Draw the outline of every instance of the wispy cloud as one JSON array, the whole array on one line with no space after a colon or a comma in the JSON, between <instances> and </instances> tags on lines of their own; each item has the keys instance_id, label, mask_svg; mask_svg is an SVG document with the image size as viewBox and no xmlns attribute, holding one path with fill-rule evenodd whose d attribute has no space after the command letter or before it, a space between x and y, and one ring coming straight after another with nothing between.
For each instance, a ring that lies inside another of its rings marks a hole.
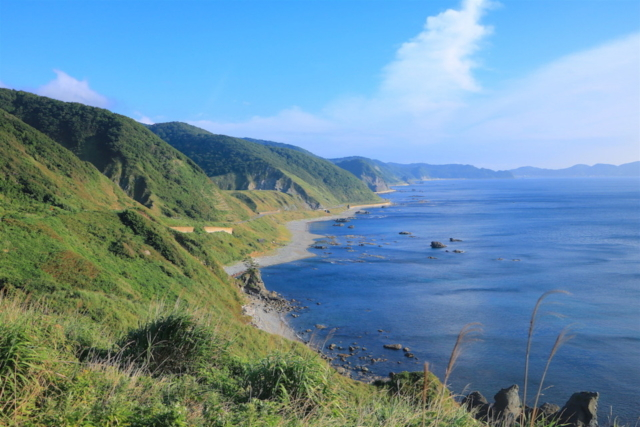
<instances>
[{"instance_id":1,"label":"wispy cloud","mask_svg":"<svg viewBox=\"0 0 640 427\"><path fill-rule=\"evenodd\" d=\"M35 92L39 95L45 96L59 100L69 102L77 102L92 106L105 108L109 106L109 100L104 96L91 89L87 80L80 81L60 70L54 70L56 78L50 82L38 88Z\"/></svg>"},{"instance_id":2,"label":"wispy cloud","mask_svg":"<svg viewBox=\"0 0 640 427\"><path fill-rule=\"evenodd\" d=\"M193 125L219 133L229 135L240 137L256 135L268 135L269 138L277 140L288 140L292 138L298 138L303 139L315 135L322 135L334 132L339 128L332 122L319 116L304 112L298 107L293 107L279 112L276 116L268 117L255 116L244 122L227 123L207 120L192 121L188 122Z\"/></svg>"},{"instance_id":3,"label":"wispy cloud","mask_svg":"<svg viewBox=\"0 0 640 427\"><path fill-rule=\"evenodd\" d=\"M436 16L427 18L422 31L412 39L400 46L393 61L382 70L382 79L376 93L371 97L355 97L338 99L328 105L318 114L311 114L294 107L283 111L272 117L254 117L244 122L228 123L208 121L190 122L215 132L231 134L235 136L253 135L311 145L322 144L326 150L328 141L344 146L341 142L370 144L376 141L383 143L386 136L404 134L398 129L433 127L433 123L441 121L452 108L458 108L463 93L479 91L480 87L473 77L472 71L477 65L473 58L483 39L492 32L491 28L480 24L481 15L493 4L487 0L465 0L460 10L449 9ZM412 132L404 132L407 137Z\"/></svg>"},{"instance_id":4,"label":"wispy cloud","mask_svg":"<svg viewBox=\"0 0 640 427\"><path fill-rule=\"evenodd\" d=\"M456 136L467 141L470 148L490 148L494 157L500 157L499 152L518 152L525 160L543 163L555 162L558 167L565 166L568 158L587 163L604 162L617 163L638 160L640 153L640 34L635 34L589 50L566 56L514 82L485 98L476 101L457 113L458 125L462 129Z\"/></svg>"},{"instance_id":5,"label":"wispy cloud","mask_svg":"<svg viewBox=\"0 0 640 427\"><path fill-rule=\"evenodd\" d=\"M492 4L484 0L464 0L461 10L448 10L436 16L427 18L423 31L411 40L403 44L397 52L395 60L384 68L384 78L379 91L378 97L385 100L393 99L414 114L450 101L455 96L468 91L477 91L481 88L472 75L472 71L477 65L473 58L480 46L481 41L492 32L492 28L480 24L480 20L486 10Z\"/></svg>"},{"instance_id":6,"label":"wispy cloud","mask_svg":"<svg viewBox=\"0 0 640 427\"><path fill-rule=\"evenodd\" d=\"M508 168L527 164L551 167L569 166L575 162L594 163L598 162L621 163L638 160L640 134L640 35L636 34L583 52L567 55L501 87L483 88L474 75L483 43L493 30L481 23L482 17L494 4L486 0L464 0L459 10L448 10L427 19L421 32L399 47L393 60L381 70L381 82L372 95L337 99L315 114L292 107L270 117L254 117L246 121L231 123L204 121L190 123L216 133L269 139L300 145L320 155L334 157L358 154L376 157L389 161L423 161L437 163L470 163L485 167Z\"/></svg>"},{"instance_id":7,"label":"wispy cloud","mask_svg":"<svg viewBox=\"0 0 640 427\"><path fill-rule=\"evenodd\" d=\"M7 89L10 87L8 86L4 83L5 82L0 81L0 88L4 88Z\"/></svg>"}]
</instances>

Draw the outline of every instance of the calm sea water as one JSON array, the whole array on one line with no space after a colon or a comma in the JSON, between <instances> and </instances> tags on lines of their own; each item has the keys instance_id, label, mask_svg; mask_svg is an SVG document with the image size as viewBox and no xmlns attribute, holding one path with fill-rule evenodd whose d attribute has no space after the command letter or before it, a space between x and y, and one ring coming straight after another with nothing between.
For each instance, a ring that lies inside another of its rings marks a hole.
<instances>
[{"instance_id":1,"label":"calm sea water","mask_svg":"<svg viewBox=\"0 0 640 427\"><path fill-rule=\"evenodd\" d=\"M449 381L456 392L480 391L490 399L496 392L517 382L522 389L528 322L536 300L546 291L557 289L569 291L572 295L550 295L542 306L532 347L529 397L536 391L550 350L559 332L568 325L575 337L559 349L549 368L542 400L562 405L576 391L600 391L599 420L605 423L610 409L625 422L634 424L640 415L640 179L610 179L470 180L429 181L418 185L397 188L397 192L385 195L395 206L370 210L371 215L360 215L342 228L329 221L310 224L311 232L336 238L323 240L328 249L314 249L316 257L262 269L267 287L310 306L290 322L298 331L313 330L305 335L320 345L333 343L346 349L351 345L367 348L348 359L352 365L365 366L378 375L405 370L421 370L422 362L429 361L432 370L442 378L458 332L466 323L481 322L483 330L480 341L468 343ZM417 360L404 357L403 352L384 349L382 345L398 343L410 348ZM447 244L447 249L430 249L433 239ZM388 360L372 364L364 356ZM316 330L315 324L325 325L328 329ZM402 231L412 232L411 236L398 234ZM326 354L345 353L344 349ZM448 242L451 237L463 242Z\"/></svg>"}]
</instances>

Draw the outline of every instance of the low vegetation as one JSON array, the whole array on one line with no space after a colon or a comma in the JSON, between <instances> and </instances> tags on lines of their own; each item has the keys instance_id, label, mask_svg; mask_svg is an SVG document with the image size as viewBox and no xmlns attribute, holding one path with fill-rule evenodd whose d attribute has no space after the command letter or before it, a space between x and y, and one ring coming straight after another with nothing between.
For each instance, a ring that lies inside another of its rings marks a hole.
<instances>
[{"instance_id":1,"label":"low vegetation","mask_svg":"<svg viewBox=\"0 0 640 427\"><path fill-rule=\"evenodd\" d=\"M222 191L196 164L141 125L105 110L52 100L0 88L0 426L175 426L471 426L480 425L454 399L438 379L428 372L395 375L393 379L369 386L338 375L317 353L303 345L255 329L241 310L245 300L238 284L221 267L276 248L287 240L286 221L325 214L304 209L306 202L290 194L274 191ZM360 202L371 200L371 192L343 181L345 192L328 197L325 189L315 193L326 202ZM268 149L282 157L306 154L276 146ZM233 227L233 233L205 233L204 226ZM192 234L174 231L170 226L194 226ZM309 179L301 187L315 185Z\"/></svg>"},{"instance_id":2,"label":"low vegetation","mask_svg":"<svg viewBox=\"0 0 640 427\"><path fill-rule=\"evenodd\" d=\"M117 334L109 326L79 314L60 314L42 301L32 300L19 292L0 299L0 424L10 426L33 425L68 426L233 426L374 425L378 426L421 425L422 410L416 395L421 389L414 378L398 378L391 385L378 388L353 383L340 376L313 352L293 343L257 353L251 358L243 357L231 350L232 340L215 320L202 311L195 312L182 306L163 307L157 304L138 326ZM474 425L474 421L452 401L444 406L440 402L440 394L433 392L426 408L430 420L434 409L443 425ZM437 388L439 383L434 376L429 380Z\"/></svg>"}]
</instances>

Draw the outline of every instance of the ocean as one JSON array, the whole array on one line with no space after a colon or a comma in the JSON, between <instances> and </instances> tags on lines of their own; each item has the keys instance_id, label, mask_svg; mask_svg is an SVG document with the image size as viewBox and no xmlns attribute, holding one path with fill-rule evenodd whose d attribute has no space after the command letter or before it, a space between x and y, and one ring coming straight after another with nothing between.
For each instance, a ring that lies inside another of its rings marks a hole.
<instances>
[{"instance_id":1,"label":"ocean","mask_svg":"<svg viewBox=\"0 0 640 427\"><path fill-rule=\"evenodd\" d=\"M571 294L550 294L541 306L533 339L529 376L528 404L532 404L546 361L557 335L567 327L573 337L560 348L551 363L540 402L548 401L562 406L575 391L599 391L599 418L605 424L611 411L624 423L634 424L640 416L640 180L627 178L577 179L442 180L395 188L396 192L384 195L394 206L370 209L339 228L334 222L310 223L310 231L327 237L316 242L326 249L311 249L318 256L262 269L267 288L309 306L288 321L299 333L330 356L348 352L348 346L358 347L346 362L334 358L335 365L365 368L380 376L405 370L422 370L423 362L429 362L431 370L442 378L458 333L465 325L474 322L482 323L482 333L466 344L450 378L452 391L463 394L478 390L490 400L501 389L517 383L522 392L527 334L532 310L538 298L549 290L564 290ZM399 344L410 349L415 358L406 358L403 351L384 349L383 344ZM443 242L448 248L432 249L431 241ZM326 347L336 343L334 352Z\"/></svg>"}]
</instances>

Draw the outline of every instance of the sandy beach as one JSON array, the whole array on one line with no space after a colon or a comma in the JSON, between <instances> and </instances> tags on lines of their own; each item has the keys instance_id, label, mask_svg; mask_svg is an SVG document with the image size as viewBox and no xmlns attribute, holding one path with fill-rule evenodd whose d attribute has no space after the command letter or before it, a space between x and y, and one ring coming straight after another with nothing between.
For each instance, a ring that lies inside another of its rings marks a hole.
<instances>
[{"instance_id":1,"label":"sandy beach","mask_svg":"<svg viewBox=\"0 0 640 427\"><path fill-rule=\"evenodd\" d=\"M292 239L286 246L279 248L275 254L257 257L253 258L260 267L264 267L316 256L308 250L315 240L324 236L309 233L308 224L313 222L328 221L353 216L359 209L380 207L390 205L390 202L378 204L352 206L340 214L323 217L291 221L287 223L287 227L291 233ZM254 298L249 298L250 303L243 307L245 314L251 316L256 327L270 333L279 335L292 340L299 340L294 331L288 324L283 314L270 307L262 301ZM227 274L233 275L243 272L246 268L242 261L233 265L223 267Z\"/></svg>"}]
</instances>

